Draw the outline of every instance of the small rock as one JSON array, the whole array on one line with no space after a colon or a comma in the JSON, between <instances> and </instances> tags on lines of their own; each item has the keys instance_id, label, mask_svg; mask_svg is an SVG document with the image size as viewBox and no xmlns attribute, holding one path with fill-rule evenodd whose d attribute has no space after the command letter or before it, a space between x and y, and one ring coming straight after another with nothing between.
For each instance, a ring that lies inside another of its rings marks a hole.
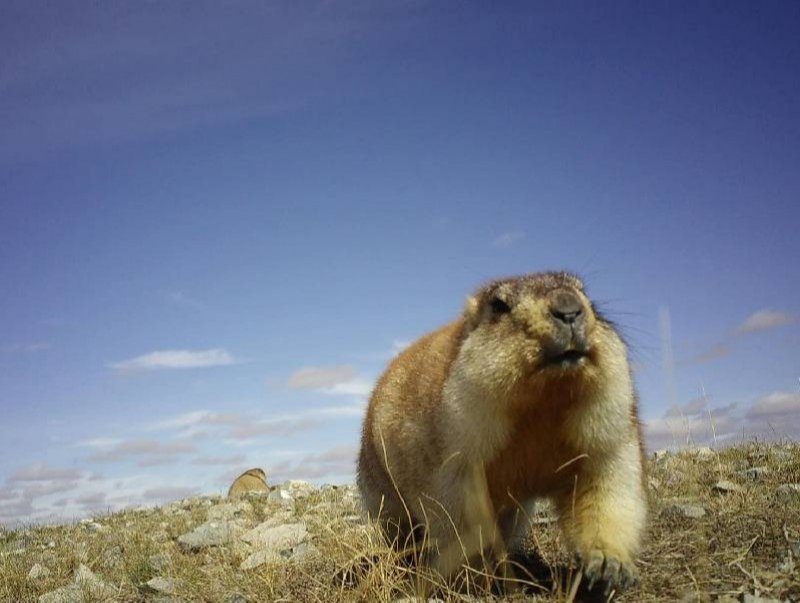
<instances>
[{"instance_id":1,"label":"small rock","mask_svg":"<svg viewBox=\"0 0 800 603\"><path fill-rule=\"evenodd\" d=\"M742 492L743 488L737 484L727 480L721 480L717 482L712 486L713 490L724 493L737 492Z\"/></svg>"},{"instance_id":2,"label":"small rock","mask_svg":"<svg viewBox=\"0 0 800 603\"><path fill-rule=\"evenodd\" d=\"M661 517L678 518L684 518L697 519L705 516L707 511L701 506L682 503L676 503L666 506L661 512Z\"/></svg>"},{"instance_id":3,"label":"small rock","mask_svg":"<svg viewBox=\"0 0 800 603\"><path fill-rule=\"evenodd\" d=\"M76 585L86 588L96 597L108 596L108 592L116 593L116 590L104 582L85 565L81 564L76 571L74 581ZM95 592L100 594L94 595Z\"/></svg>"},{"instance_id":4,"label":"small rock","mask_svg":"<svg viewBox=\"0 0 800 603\"><path fill-rule=\"evenodd\" d=\"M791 575L795 574L796 565L793 557L791 553L790 553L779 563L776 569L780 573Z\"/></svg>"},{"instance_id":5,"label":"small rock","mask_svg":"<svg viewBox=\"0 0 800 603\"><path fill-rule=\"evenodd\" d=\"M290 493L286 490L281 487L279 487L274 490L270 492L267 498L269 502L277 503L283 506L289 506L294 504L294 499Z\"/></svg>"},{"instance_id":6,"label":"small rock","mask_svg":"<svg viewBox=\"0 0 800 603\"><path fill-rule=\"evenodd\" d=\"M315 554L319 551L314 545L309 542L305 541L292 548L289 558L294 559L301 559Z\"/></svg>"},{"instance_id":7,"label":"small rock","mask_svg":"<svg viewBox=\"0 0 800 603\"><path fill-rule=\"evenodd\" d=\"M224 603L248 603L247 599L242 595L238 593L234 593L229 595L225 598Z\"/></svg>"},{"instance_id":8,"label":"small rock","mask_svg":"<svg viewBox=\"0 0 800 603\"><path fill-rule=\"evenodd\" d=\"M275 564L283 562L286 559L278 552L270 550L259 550L247 557L240 565L240 570L250 570L265 564Z\"/></svg>"},{"instance_id":9,"label":"small rock","mask_svg":"<svg viewBox=\"0 0 800 603\"><path fill-rule=\"evenodd\" d=\"M192 532L181 535L178 539L178 543L184 550L196 552L208 547L221 546L231 543L235 538L239 530L237 525L233 522L229 521L208 521L195 528Z\"/></svg>"},{"instance_id":10,"label":"small rock","mask_svg":"<svg viewBox=\"0 0 800 603\"><path fill-rule=\"evenodd\" d=\"M301 499L310 495L316 491L316 487L308 482L301 480L286 480L281 486L281 488L287 491L294 499Z\"/></svg>"},{"instance_id":11,"label":"small rock","mask_svg":"<svg viewBox=\"0 0 800 603\"><path fill-rule=\"evenodd\" d=\"M260 526L242 535L241 540L250 543L257 550L248 556L239 567L244 570L252 569L266 563L275 563L285 561L292 558L304 556L316 550L307 546L302 546L307 538L308 534L305 524L301 523L296 523L264 528Z\"/></svg>"},{"instance_id":12,"label":"small rock","mask_svg":"<svg viewBox=\"0 0 800 603\"><path fill-rule=\"evenodd\" d=\"M800 484L794 483L783 484L776 489L775 493L775 497L779 502L788 503L795 501L800 501Z\"/></svg>"},{"instance_id":13,"label":"small rock","mask_svg":"<svg viewBox=\"0 0 800 603\"><path fill-rule=\"evenodd\" d=\"M297 523L274 526L270 526L266 522L247 532L240 537L241 540L259 549L267 549L277 551L293 547L306 539L308 535L307 526L303 523Z\"/></svg>"},{"instance_id":14,"label":"small rock","mask_svg":"<svg viewBox=\"0 0 800 603\"><path fill-rule=\"evenodd\" d=\"M72 584L38 596L38 603L84 603L85 600L81 588L76 585Z\"/></svg>"},{"instance_id":15,"label":"small rock","mask_svg":"<svg viewBox=\"0 0 800 603\"><path fill-rule=\"evenodd\" d=\"M715 603L740 603L739 599L730 595L721 595L715 599Z\"/></svg>"},{"instance_id":16,"label":"small rock","mask_svg":"<svg viewBox=\"0 0 800 603\"><path fill-rule=\"evenodd\" d=\"M229 520L252 514L253 508L249 502L243 500L235 503L225 503L216 505L209 508L207 512L207 519L210 521Z\"/></svg>"},{"instance_id":17,"label":"small rock","mask_svg":"<svg viewBox=\"0 0 800 603\"><path fill-rule=\"evenodd\" d=\"M770 473L769 468L761 466L763 467L755 467L736 472L742 477L752 481L757 481Z\"/></svg>"},{"instance_id":18,"label":"small rock","mask_svg":"<svg viewBox=\"0 0 800 603\"><path fill-rule=\"evenodd\" d=\"M654 451L653 455L653 459L657 462L663 462L671 453L665 449Z\"/></svg>"},{"instance_id":19,"label":"small rock","mask_svg":"<svg viewBox=\"0 0 800 603\"><path fill-rule=\"evenodd\" d=\"M177 581L170 579L159 577L154 577L145 584L149 589L155 592L170 595L176 594L178 587Z\"/></svg>"},{"instance_id":20,"label":"small rock","mask_svg":"<svg viewBox=\"0 0 800 603\"><path fill-rule=\"evenodd\" d=\"M103 554L103 559L102 563L103 567L110 569L118 568L123 563L123 550L121 546L117 545L107 550Z\"/></svg>"},{"instance_id":21,"label":"small rock","mask_svg":"<svg viewBox=\"0 0 800 603\"><path fill-rule=\"evenodd\" d=\"M93 600L112 600L117 593L117 589L104 582L99 578L86 566L81 564L76 572L73 583L69 585L42 595L38 599L39 603L84 603L86 600L85 593Z\"/></svg>"},{"instance_id":22,"label":"small rock","mask_svg":"<svg viewBox=\"0 0 800 603\"><path fill-rule=\"evenodd\" d=\"M152 555L148 558L148 564L150 568L157 572L162 572L169 567L171 561L169 556L163 553L160 553Z\"/></svg>"},{"instance_id":23,"label":"small rock","mask_svg":"<svg viewBox=\"0 0 800 603\"><path fill-rule=\"evenodd\" d=\"M696 448L692 450L694 457L699 460L711 460L715 458L716 454L710 447L706 446L702 446Z\"/></svg>"},{"instance_id":24,"label":"small rock","mask_svg":"<svg viewBox=\"0 0 800 603\"><path fill-rule=\"evenodd\" d=\"M780 600L772 598L767 598L756 595L747 594L743 594L741 601L741 603L782 603Z\"/></svg>"},{"instance_id":25,"label":"small rock","mask_svg":"<svg viewBox=\"0 0 800 603\"><path fill-rule=\"evenodd\" d=\"M88 519L83 519L80 523L83 528L89 532L93 533L103 531L107 531L108 528L92 520Z\"/></svg>"},{"instance_id":26,"label":"small rock","mask_svg":"<svg viewBox=\"0 0 800 603\"><path fill-rule=\"evenodd\" d=\"M28 574L28 578L31 580L38 580L46 577L50 575L50 571L45 567L36 562L32 567Z\"/></svg>"}]
</instances>

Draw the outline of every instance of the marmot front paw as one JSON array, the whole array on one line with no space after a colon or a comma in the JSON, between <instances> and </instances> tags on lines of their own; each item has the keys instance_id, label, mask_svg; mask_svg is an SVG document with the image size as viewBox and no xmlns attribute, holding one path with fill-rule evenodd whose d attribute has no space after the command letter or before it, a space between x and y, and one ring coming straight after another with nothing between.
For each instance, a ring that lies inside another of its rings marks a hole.
<instances>
[{"instance_id":1,"label":"marmot front paw","mask_svg":"<svg viewBox=\"0 0 800 603\"><path fill-rule=\"evenodd\" d=\"M634 586L638 583L638 576L636 568L632 562L624 562L615 556L606 554L601 549L592 549L587 554L578 554L578 560L582 568L583 574L587 581L586 586L590 591L596 586L603 586L604 595L608 596L612 590L622 591Z\"/></svg>"}]
</instances>

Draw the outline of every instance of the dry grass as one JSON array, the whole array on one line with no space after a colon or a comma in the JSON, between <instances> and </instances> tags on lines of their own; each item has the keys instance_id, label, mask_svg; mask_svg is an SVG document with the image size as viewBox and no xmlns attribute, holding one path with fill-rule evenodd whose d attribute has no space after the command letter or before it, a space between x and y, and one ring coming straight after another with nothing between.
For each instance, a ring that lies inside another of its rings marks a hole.
<instances>
[{"instance_id":1,"label":"dry grass","mask_svg":"<svg viewBox=\"0 0 800 603\"><path fill-rule=\"evenodd\" d=\"M288 521L305 521L317 552L302 559L258 567L247 571L239 569L244 553L235 547L214 547L195 554L182 551L175 539L205 521L208 507L222 501L216 498L199 498L149 510L127 511L95 518L96 523L30 527L13 531L0 530L0 601L36 601L39 596L69 583L78 564L84 564L117 590L116 601L231 601L236 592L247 601L327 602L336 601L393 601L419 593L426 583L387 548L375 529L357 519L360 511L350 488L316 492L297 501ZM640 557L641 586L619 598L623 601L713 601L728 594L736 599L743 593L758 593L781 600L800 600L800 501L779 502L774 493L781 484L800 483L800 446L753 443L701 455L687 451L650 461L650 492L652 516L646 545ZM535 544L544 561L539 586L531 586L527 593L508 596L505 600L563 601L568 599L569 559L560 542L557 526L543 522L534 534ZM703 506L707 515L698 519L663 517L660 511L675 500ZM252 497L252 509L242 521L252 527L281 510L261 497ZM176 580L177 592L172 598L150 592L142 585L156 575ZM338 585L335 576L355 564L365 570L354 588ZM728 480L743 487L739 492L719 493L712 488L718 480ZM27 575L36 562L49 570L49 576L32 580ZM441 588L434 594L446 601L465 600L460 594ZM767 467L767 472L752 480L738 472L755 467ZM150 558L163 554L164 567L157 570Z\"/></svg>"}]
</instances>

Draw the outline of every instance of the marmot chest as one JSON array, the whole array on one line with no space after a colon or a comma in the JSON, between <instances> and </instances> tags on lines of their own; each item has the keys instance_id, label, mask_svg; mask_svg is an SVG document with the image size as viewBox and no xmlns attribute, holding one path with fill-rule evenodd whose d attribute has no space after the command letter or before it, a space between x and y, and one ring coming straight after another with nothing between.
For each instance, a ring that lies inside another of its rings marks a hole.
<instances>
[{"instance_id":1,"label":"marmot chest","mask_svg":"<svg viewBox=\"0 0 800 603\"><path fill-rule=\"evenodd\" d=\"M486 465L486 476L490 494L496 510L520 503L533 497L556 495L573 487L575 475L580 471L584 458L582 452L568 442L564 429L563 417L552 416L533 410L515 420L513 429L505 445Z\"/></svg>"}]
</instances>

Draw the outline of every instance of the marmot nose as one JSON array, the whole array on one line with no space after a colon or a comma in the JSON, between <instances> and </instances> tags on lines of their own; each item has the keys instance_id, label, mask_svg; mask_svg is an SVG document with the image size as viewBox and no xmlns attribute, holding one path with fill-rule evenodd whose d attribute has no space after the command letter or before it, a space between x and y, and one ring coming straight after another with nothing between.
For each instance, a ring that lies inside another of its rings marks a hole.
<instances>
[{"instance_id":1,"label":"marmot nose","mask_svg":"<svg viewBox=\"0 0 800 603\"><path fill-rule=\"evenodd\" d=\"M565 290L561 290L554 294L551 301L550 311L551 315L558 321L571 325L581 318L583 314L583 305L576 294Z\"/></svg>"}]
</instances>

